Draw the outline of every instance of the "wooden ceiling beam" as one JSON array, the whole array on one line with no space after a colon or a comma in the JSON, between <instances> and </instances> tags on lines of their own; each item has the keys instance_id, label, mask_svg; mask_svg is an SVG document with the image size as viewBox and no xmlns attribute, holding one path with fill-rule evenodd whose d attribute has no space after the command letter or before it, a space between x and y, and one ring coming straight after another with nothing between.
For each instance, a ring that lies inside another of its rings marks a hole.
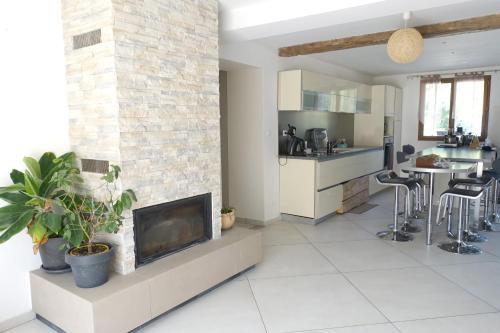
<instances>
[{"instance_id":1,"label":"wooden ceiling beam","mask_svg":"<svg viewBox=\"0 0 500 333\"><path fill-rule=\"evenodd\" d=\"M279 56L284 57L289 57L349 49L375 45L386 44L392 34L395 30L342 38L308 43L279 48ZM429 38L442 37L451 35L477 32L500 29L500 14L483 16L448 22L420 26L415 28L422 34L423 38Z\"/></svg>"}]
</instances>

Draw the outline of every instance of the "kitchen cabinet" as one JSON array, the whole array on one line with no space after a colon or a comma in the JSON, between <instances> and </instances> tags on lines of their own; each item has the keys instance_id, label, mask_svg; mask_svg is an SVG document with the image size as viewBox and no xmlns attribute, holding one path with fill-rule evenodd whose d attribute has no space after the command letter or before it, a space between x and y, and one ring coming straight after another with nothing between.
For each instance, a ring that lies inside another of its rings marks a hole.
<instances>
[{"instance_id":1,"label":"kitchen cabinet","mask_svg":"<svg viewBox=\"0 0 500 333\"><path fill-rule=\"evenodd\" d=\"M343 183L361 177L383 170L383 149L374 149L352 154L347 154L338 158L323 161L309 158L280 158L280 209L281 213L313 219L320 219L335 212L342 207L343 195Z\"/></svg>"},{"instance_id":2,"label":"kitchen cabinet","mask_svg":"<svg viewBox=\"0 0 500 333\"><path fill-rule=\"evenodd\" d=\"M402 115L403 95L403 90L399 88L395 88L394 110L394 119L397 120L401 121L402 119Z\"/></svg>"},{"instance_id":3,"label":"kitchen cabinet","mask_svg":"<svg viewBox=\"0 0 500 333\"><path fill-rule=\"evenodd\" d=\"M372 106L372 113L376 109L379 113L381 110L386 117L394 117L400 120L401 119L402 99L402 89L395 87L387 85L376 85L372 87Z\"/></svg>"},{"instance_id":4,"label":"kitchen cabinet","mask_svg":"<svg viewBox=\"0 0 500 333\"><path fill-rule=\"evenodd\" d=\"M372 96L371 101L371 113L359 113L354 116L354 146L383 146L384 128L384 119L385 113L384 102L385 98L381 98L385 92L384 86L373 86L370 91Z\"/></svg>"},{"instance_id":5,"label":"kitchen cabinet","mask_svg":"<svg viewBox=\"0 0 500 333\"><path fill-rule=\"evenodd\" d=\"M371 102L371 90L370 86L363 84L346 80L339 79L328 75L302 70L287 70L278 73L278 111L316 111L345 113L370 112Z\"/></svg>"},{"instance_id":6,"label":"kitchen cabinet","mask_svg":"<svg viewBox=\"0 0 500 333\"><path fill-rule=\"evenodd\" d=\"M354 145L359 146L379 146L383 145L383 139L384 135L395 136L394 141L396 149L402 140L396 138L397 135L401 136L402 100L402 89L386 85L376 85L371 87L371 112L368 114L356 113L354 123Z\"/></svg>"},{"instance_id":7,"label":"kitchen cabinet","mask_svg":"<svg viewBox=\"0 0 500 333\"><path fill-rule=\"evenodd\" d=\"M381 86L384 91L384 108L385 116L394 116L395 112L395 106L396 88L391 86Z\"/></svg>"}]
</instances>

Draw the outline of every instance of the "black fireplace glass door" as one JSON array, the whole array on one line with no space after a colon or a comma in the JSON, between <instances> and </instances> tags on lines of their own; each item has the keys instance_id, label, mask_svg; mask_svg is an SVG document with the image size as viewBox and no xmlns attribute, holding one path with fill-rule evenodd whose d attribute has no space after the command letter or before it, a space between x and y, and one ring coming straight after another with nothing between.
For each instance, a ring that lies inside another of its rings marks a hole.
<instances>
[{"instance_id":1,"label":"black fireplace glass door","mask_svg":"<svg viewBox=\"0 0 500 333\"><path fill-rule=\"evenodd\" d=\"M137 266L172 253L197 243L207 240L211 238L211 194L207 194L140 209L134 211L134 233L135 239L136 261Z\"/></svg>"}]
</instances>

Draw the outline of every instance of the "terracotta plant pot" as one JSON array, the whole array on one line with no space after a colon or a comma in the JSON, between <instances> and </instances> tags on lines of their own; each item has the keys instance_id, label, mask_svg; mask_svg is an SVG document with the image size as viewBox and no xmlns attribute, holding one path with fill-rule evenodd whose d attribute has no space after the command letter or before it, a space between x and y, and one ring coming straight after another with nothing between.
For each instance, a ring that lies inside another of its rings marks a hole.
<instances>
[{"instance_id":1,"label":"terracotta plant pot","mask_svg":"<svg viewBox=\"0 0 500 333\"><path fill-rule=\"evenodd\" d=\"M231 228L234 224L235 220L234 215L234 210L233 212L224 214L221 214L221 229L223 230L227 230Z\"/></svg>"}]
</instances>

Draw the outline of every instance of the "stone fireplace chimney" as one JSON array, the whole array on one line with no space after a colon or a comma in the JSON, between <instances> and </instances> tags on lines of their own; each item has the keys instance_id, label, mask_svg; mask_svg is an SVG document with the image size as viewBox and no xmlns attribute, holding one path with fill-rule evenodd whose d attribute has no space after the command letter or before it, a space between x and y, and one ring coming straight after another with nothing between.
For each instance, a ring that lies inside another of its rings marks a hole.
<instances>
[{"instance_id":1,"label":"stone fireplace chimney","mask_svg":"<svg viewBox=\"0 0 500 333\"><path fill-rule=\"evenodd\" d=\"M131 188L136 192L138 199L135 209L206 193L212 193L212 238L220 238L220 220L221 192L218 59L218 12L216 0L81 0L77 1L62 1L62 11L66 64L67 94L70 113L70 140L73 151L85 162L84 178L92 184L100 179L99 167L107 163L119 165L122 169L121 181L123 188ZM118 273L127 274L135 269L133 226L131 212L127 212L127 218L119 234L103 236L116 246L114 268Z\"/></svg>"}]
</instances>

